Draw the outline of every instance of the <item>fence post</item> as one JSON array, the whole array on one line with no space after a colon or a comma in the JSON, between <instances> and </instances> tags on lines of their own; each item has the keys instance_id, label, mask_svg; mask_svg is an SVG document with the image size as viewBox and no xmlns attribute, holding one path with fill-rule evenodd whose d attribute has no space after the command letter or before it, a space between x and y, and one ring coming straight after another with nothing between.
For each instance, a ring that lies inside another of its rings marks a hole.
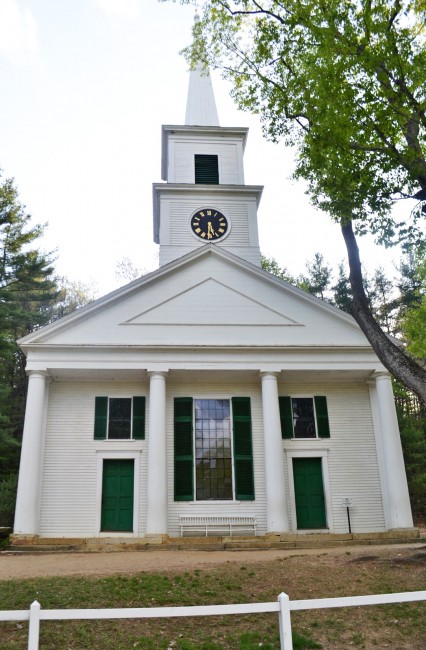
<instances>
[{"instance_id":1,"label":"fence post","mask_svg":"<svg viewBox=\"0 0 426 650\"><path fill-rule=\"evenodd\" d=\"M28 650L39 650L39 641L40 619L40 611L41 607L39 603L35 600L30 607L29 627L28 646Z\"/></svg>"},{"instance_id":2,"label":"fence post","mask_svg":"<svg viewBox=\"0 0 426 650\"><path fill-rule=\"evenodd\" d=\"M283 592L277 597L280 605L279 616L280 644L280 650L293 650L292 636L289 597L288 595Z\"/></svg>"}]
</instances>

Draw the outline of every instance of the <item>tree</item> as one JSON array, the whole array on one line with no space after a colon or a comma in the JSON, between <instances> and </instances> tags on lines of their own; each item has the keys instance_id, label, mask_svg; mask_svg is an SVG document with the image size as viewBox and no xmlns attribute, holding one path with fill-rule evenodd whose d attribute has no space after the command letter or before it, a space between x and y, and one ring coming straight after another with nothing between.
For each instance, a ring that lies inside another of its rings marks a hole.
<instances>
[{"instance_id":1,"label":"tree","mask_svg":"<svg viewBox=\"0 0 426 650\"><path fill-rule=\"evenodd\" d=\"M291 275L289 273L286 267L280 267L279 263L273 257L269 258L262 255L261 258L261 263L262 269L278 277L279 278L292 284L297 285L296 279Z\"/></svg>"},{"instance_id":2,"label":"tree","mask_svg":"<svg viewBox=\"0 0 426 650\"><path fill-rule=\"evenodd\" d=\"M96 287L92 284L88 284L78 281L73 281L62 276L54 278L58 289L56 298L51 308L51 314L49 320L53 321L64 316L89 303L96 299Z\"/></svg>"},{"instance_id":3,"label":"tree","mask_svg":"<svg viewBox=\"0 0 426 650\"><path fill-rule=\"evenodd\" d=\"M422 209L413 210L399 223L392 212L393 198L411 196L426 200L426 54L424 24L425 9L423 1L345 0L281 0L205 0L202 19L194 26L194 43L186 51L189 58L220 69L233 85L233 95L239 107L259 114L266 135L274 141L282 139L298 151L294 176L305 179L314 204L327 212L339 224L347 249L353 300L351 312L384 365L426 403L426 371L389 338L373 317L365 291L356 235L370 232L387 245L403 241L406 246L425 244L418 222L425 217Z\"/></svg>"},{"instance_id":4,"label":"tree","mask_svg":"<svg viewBox=\"0 0 426 650\"><path fill-rule=\"evenodd\" d=\"M331 288L333 292L333 304L340 309L349 313L353 302L350 284L346 270L343 262L341 262L338 267L338 276L335 283Z\"/></svg>"},{"instance_id":5,"label":"tree","mask_svg":"<svg viewBox=\"0 0 426 650\"><path fill-rule=\"evenodd\" d=\"M385 332L389 334L393 334L395 329L395 312L398 306L398 300L393 295L393 281L386 276L383 268L379 267L374 271L370 285L370 292L366 291L370 301L370 306L375 318Z\"/></svg>"},{"instance_id":6,"label":"tree","mask_svg":"<svg viewBox=\"0 0 426 650\"><path fill-rule=\"evenodd\" d=\"M307 261L306 264L307 275L301 275L298 280L298 286L311 294L324 300L327 299L326 295L330 287L332 275L332 268L326 263L322 254L316 251L312 262Z\"/></svg>"},{"instance_id":7,"label":"tree","mask_svg":"<svg viewBox=\"0 0 426 650\"><path fill-rule=\"evenodd\" d=\"M50 319L50 308L57 295L56 286L52 279L53 269L49 255L42 254L33 246L43 231L43 226L30 226L30 215L26 213L23 205L19 202L17 190L12 179L1 180L0 176L0 413L0 475L18 468L20 437L22 430L27 384L24 358L16 343L16 339L45 324Z\"/></svg>"},{"instance_id":8,"label":"tree","mask_svg":"<svg viewBox=\"0 0 426 650\"><path fill-rule=\"evenodd\" d=\"M426 362L426 258L419 264L415 276L417 283L417 288L414 293L411 303L406 310L401 322L402 332L407 342L408 349L411 353Z\"/></svg>"}]
</instances>

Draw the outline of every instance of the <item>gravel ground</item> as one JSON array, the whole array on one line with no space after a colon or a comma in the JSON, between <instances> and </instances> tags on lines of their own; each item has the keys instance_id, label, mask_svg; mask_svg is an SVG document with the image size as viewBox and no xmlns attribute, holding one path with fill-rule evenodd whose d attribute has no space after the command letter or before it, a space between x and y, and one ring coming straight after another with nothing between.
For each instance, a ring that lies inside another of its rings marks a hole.
<instances>
[{"instance_id":1,"label":"gravel ground","mask_svg":"<svg viewBox=\"0 0 426 650\"><path fill-rule=\"evenodd\" d=\"M316 555L338 556L350 552L351 556L373 554L377 556L386 555L391 552L397 554L399 549L426 549L424 542L411 544L372 546L348 546L337 548L316 549L266 550L205 551L161 550L111 552L95 553L17 553L5 551L0 553L0 580L9 580L53 576L101 576L119 574L132 574L144 572L162 572L166 570L181 571L232 562L236 562L245 564L270 561L289 556Z\"/></svg>"}]
</instances>

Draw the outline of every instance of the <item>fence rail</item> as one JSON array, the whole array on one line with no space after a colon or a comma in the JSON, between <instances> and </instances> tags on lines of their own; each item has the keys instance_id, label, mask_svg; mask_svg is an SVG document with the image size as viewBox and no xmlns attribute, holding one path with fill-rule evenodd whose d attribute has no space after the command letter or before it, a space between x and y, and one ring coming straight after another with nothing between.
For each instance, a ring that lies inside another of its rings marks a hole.
<instances>
[{"instance_id":1,"label":"fence rail","mask_svg":"<svg viewBox=\"0 0 426 650\"><path fill-rule=\"evenodd\" d=\"M0 621L29 621L28 650L39 650L40 622L44 620L88 620L113 619L158 618L208 616L277 612L279 617L280 643L281 650L293 650L291 623L291 611L374 605L421 601L426 601L426 591L333 598L302 600L290 600L287 594L281 592L276 602L199 606L148 608L84 609L57 609L43 610L38 602L34 601L28 610L20 610L0 611Z\"/></svg>"}]
</instances>

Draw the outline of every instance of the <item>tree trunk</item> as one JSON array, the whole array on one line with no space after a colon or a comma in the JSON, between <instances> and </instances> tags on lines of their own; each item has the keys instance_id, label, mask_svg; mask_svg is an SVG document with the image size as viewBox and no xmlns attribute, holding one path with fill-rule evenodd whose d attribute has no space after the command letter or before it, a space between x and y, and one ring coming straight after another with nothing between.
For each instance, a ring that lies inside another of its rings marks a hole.
<instances>
[{"instance_id":1,"label":"tree trunk","mask_svg":"<svg viewBox=\"0 0 426 650\"><path fill-rule=\"evenodd\" d=\"M353 301L351 313L365 335L383 365L389 370L392 375L418 396L422 403L426 406L426 370L406 353L400 346L396 345L382 329L374 318L371 312L364 289L359 252L351 221L341 227L347 250L350 272L350 281L352 289Z\"/></svg>"}]
</instances>

